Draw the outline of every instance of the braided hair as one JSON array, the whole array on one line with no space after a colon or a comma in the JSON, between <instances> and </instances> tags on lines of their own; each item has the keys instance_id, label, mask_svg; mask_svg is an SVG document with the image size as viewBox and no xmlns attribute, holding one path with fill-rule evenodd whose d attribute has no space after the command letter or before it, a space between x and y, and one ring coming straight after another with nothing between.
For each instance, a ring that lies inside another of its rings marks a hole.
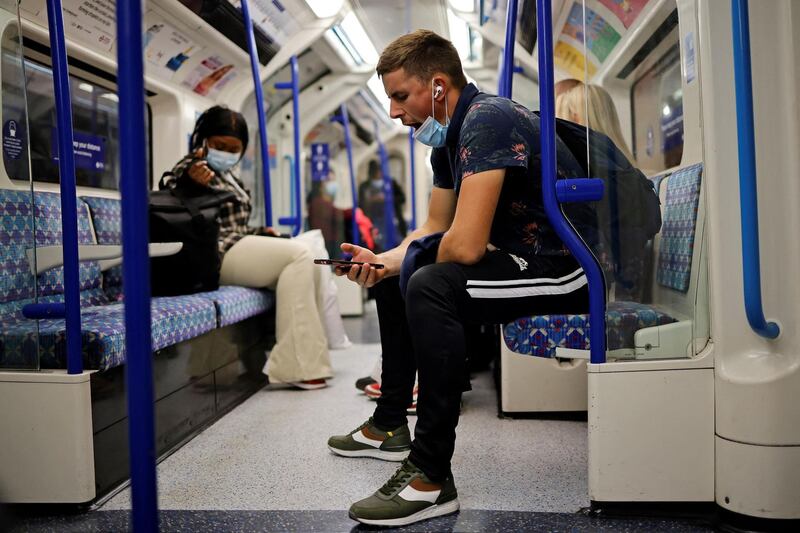
<instances>
[{"instance_id":1,"label":"braided hair","mask_svg":"<svg viewBox=\"0 0 800 533\"><path fill-rule=\"evenodd\" d=\"M203 112L196 122L195 127L192 133L190 142L192 151L202 147L207 138L214 136L232 136L238 138L243 144L243 154L247 147L249 139L247 124L245 119L241 113L231 110L224 106L214 106Z\"/></svg>"}]
</instances>

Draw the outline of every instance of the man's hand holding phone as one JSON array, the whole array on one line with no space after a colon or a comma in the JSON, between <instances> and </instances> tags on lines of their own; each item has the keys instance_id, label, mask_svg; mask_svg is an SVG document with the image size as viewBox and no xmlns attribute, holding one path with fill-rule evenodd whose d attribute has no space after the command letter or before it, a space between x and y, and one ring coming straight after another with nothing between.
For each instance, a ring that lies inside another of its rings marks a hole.
<instances>
[{"instance_id":1,"label":"man's hand holding phone","mask_svg":"<svg viewBox=\"0 0 800 533\"><path fill-rule=\"evenodd\" d=\"M352 261L366 263L362 265L353 265L348 267L336 266L334 269L335 274L339 276L347 276L349 280L353 281L364 287L370 288L382 280L386 276L387 268L374 268L368 263L383 263L374 252L368 249L348 243L343 243L340 247L343 252L352 256Z\"/></svg>"}]
</instances>

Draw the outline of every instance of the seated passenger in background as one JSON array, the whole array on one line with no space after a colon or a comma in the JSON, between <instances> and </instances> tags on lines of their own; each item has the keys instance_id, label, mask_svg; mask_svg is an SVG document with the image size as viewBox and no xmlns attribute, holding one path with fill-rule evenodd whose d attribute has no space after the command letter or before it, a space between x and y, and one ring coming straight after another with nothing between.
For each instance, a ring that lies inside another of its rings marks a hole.
<instances>
[{"instance_id":1,"label":"seated passenger in background","mask_svg":"<svg viewBox=\"0 0 800 533\"><path fill-rule=\"evenodd\" d=\"M162 177L161 187L175 188L184 181L235 193L236 200L222 205L220 211L219 253L223 256L219 283L257 288L268 288L276 291L276 343L270 353L264 371L272 382L289 383L304 390L326 387L326 378L332 377L327 340L322 321L322 306L318 298L321 270L314 267L312 255L307 244L273 236L278 234L271 228L250 228L248 223L252 209L249 192L231 170L240 161L248 143L247 123L240 113L216 105L204 112L198 119L191 137L192 151L178 162L171 172Z\"/></svg>"},{"instance_id":2,"label":"seated passenger in background","mask_svg":"<svg viewBox=\"0 0 800 533\"><path fill-rule=\"evenodd\" d=\"M357 267L336 272L365 287L375 286L383 355L381 393L373 417L348 434L329 438L330 451L346 457L369 457L398 461L407 456L399 470L375 494L350 506L350 516L360 522L378 525L402 525L457 511L459 504L451 466L462 393L468 386L464 325L476 323L498 324L533 314L582 313L588 310L587 277L553 230L543 208L538 116L509 99L483 94L465 78L457 51L451 42L427 30L419 30L394 40L383 52L376 67L390 101L390 116L416 129L415 139L432 147L433 184L426 222L395 248L378 255L362 247L344 243L341 248L357 261L385 264L385 268ZM567 147L557 138L558 174L567 177L581 176L582 169ZM413 442L408 428L406 409L412 398L415 369L418 373L419 393ZM428 260L408 277L410 263L423 250ZM403 295L398 279L402 269L407 284Z\"/></svg>"},{"instance_id":3,"label":"seated passenger in background","mask_svg":"<svg viewBox=\"0 0 800 533\"><path fill-rule=\"evenodd\" d=\"M598 85L586 84L578 80L564 80L558 83L571 82L572 87L556 95L556 117L574 122L606 135L623 153L630 163L635 164L635 160L623 137L620 123L614 103L607 91Z\"/></svg>"},{"instance_id":4,"label":"seated passenger in background","mask_svg":"<svg viewBox=\"0 0 800 533\"><path fill-rule=\"evenodd\" d=\"M570 82L571 87L557 96L555 109L556 117L576 123L606 135L635 167L636 162L625 141L616 109L612 99L606 90L599 86L591 84L585 84L578 80L563 80L559 83ZM620 253L615 262L608 256L613 247L608 246L606 253L594 250L607 274L607 280L613 280L613 296L614 300L644 301L648 283L646 275L650 268L647 262L648 250L644 248L630 247L623 247L624 253Z\"/></svg>"}]
</instances>

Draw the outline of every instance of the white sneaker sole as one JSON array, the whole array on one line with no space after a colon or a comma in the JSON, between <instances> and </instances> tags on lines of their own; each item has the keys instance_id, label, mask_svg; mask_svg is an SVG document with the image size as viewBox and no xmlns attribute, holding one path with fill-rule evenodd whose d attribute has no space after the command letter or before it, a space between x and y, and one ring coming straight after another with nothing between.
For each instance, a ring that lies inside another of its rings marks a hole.
<instances>
[{"instance_id":1,"label":"white sneaker sole","mask_svg":"<svg viewBox=\"0 0 800 533\"><path fill-rule=\"evenodd\" d=\"M394 452L377 449L352 450L342 450L329 446L328 445L330 451L337 455L348 457L364 457L380 459L386 461L399 462L407 458L411 450L400 451Z\"/></svg>"},{"instance_id":2,"label":"white sneaker sole","mask_svg":"<svg viewBox=\"0 0 800 533\"><path fill-rule=\"evenodd\" d=\"M358 518L351 515L352 519L367 525L392 526L402 526L407 525L424 520L446 515L451 514L459 510L459 503L458 498L440 505L434 505L409 516L395 519L374 520Z\"/></svg>"}]
</instances>

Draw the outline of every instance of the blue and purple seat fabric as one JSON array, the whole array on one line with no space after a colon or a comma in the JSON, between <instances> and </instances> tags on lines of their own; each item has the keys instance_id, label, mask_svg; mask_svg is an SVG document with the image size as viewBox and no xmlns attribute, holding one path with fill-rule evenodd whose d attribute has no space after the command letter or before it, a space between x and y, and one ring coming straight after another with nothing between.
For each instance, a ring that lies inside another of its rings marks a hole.
<instances>
[{"instance_id":1,"label":"blue and purple seat fabric","mask_svg":"<svg viewBox=\"0 0 800 533\"><path fill-rule=\"evenodd\" d=\"M61 210L59 194L0 188L0 368L66 368L64 319L28 320L22 314L23 305L34 302L63 302L63 269L59 267L33 276L27 253L36 246L61 245ZM275 304L272 293L239 287L223 287L215 292L173 297L159 297L151 299L151 325L153 350L158 350L264 312ZM121 267L114 267L102 273L98 262L86 261L80 263L81 328L84 368L104 370L125 364L125 336ZM77 200L79 244L121 244L120 200L88 197Z\"/></svg>"},{"instance_id":2,"label":"blue and purple seat fabric","mask_svg":"<svg viewBox=\"0 0 800 533\"><path fill-rule=\"evenodd\" d=\"M703 165L698 164L675 171L668 175L656 274L656 280L662 288L685 293L689 290ZM503 326L503 338L508 348L514 353L549 358L555 357L557 347L585 350L590 349L589 314L572 315L540 315L520 318ZM634 333L640 329L672 323L677 320L657 307L636 302L614 301L608 304L606 313L607 350L634 348ZM666 176L658 176L654 180L658 186Z\"/></svg>"}]
</instances>

